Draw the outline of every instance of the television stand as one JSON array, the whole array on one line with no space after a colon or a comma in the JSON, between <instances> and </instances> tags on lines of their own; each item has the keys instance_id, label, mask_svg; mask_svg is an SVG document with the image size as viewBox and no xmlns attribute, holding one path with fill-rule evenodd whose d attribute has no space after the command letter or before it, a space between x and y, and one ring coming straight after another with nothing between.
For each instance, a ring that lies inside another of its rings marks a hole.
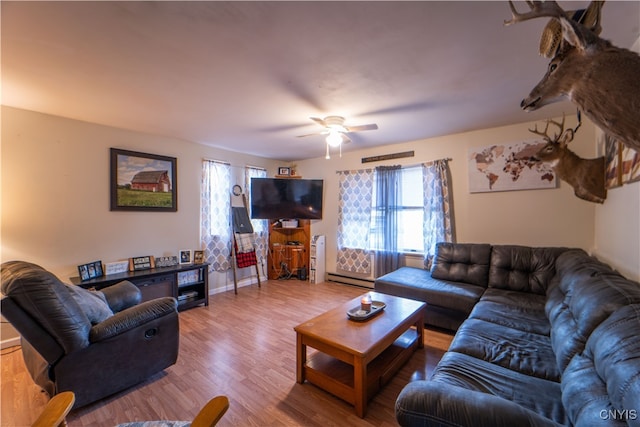
<instances>
[{"instance_id":1,"label":"television stand","mask_svg":"<svg viewBox=\"0 0 640 427\"><path fill-rule=\"evenodd\" d=\"M285 278L298 277L304 267L308 272L310 265L310 242L311 238L310 229L310 220L299 220L298 227L281 227L279 223L270 222L269 229L269 253L267 265L268 267L268 278L274 280Z\"/></svg>"}]
</instances>

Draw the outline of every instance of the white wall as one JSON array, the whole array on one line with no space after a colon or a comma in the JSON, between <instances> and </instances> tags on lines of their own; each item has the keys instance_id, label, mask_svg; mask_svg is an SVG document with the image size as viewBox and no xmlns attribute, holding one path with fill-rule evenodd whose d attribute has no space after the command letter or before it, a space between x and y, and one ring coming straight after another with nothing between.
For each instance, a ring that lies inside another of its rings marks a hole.
<instances>
[{"instance_id":1,"label":"white wall","mask_svg":"<svg viewBox=\"0 0 640 427\"><path fill-rule=\"evenodd\" d=\"M626 276L640 282L640 181L609 190L606 203L602 206L597 207L595 221L595 254L604 261L613 265ZM640 54L640 37L630 49ZM598 130L598 135L602 134Z\"/></svg>"},{"instance_id":2,"label":"white wall","mask_svg":"<svg viewBox=\"0 0 640 427\"><path fill-rule=\"evenodd\" d=\"M470 194L468 188L468 151L470 147L481 147L493 144L503 144L531 139L533 135L527 131L536 123L532 122L447 136L408 143L346 153L341 158L336 154L329 160L319 158L298 162L299 173L306 178L323 178L325 182L325 208L323 221L312 221L312 234L325 234L327 241L327 271L336 272L336 238L338 191L338 178L336 171L372 167L384 164L397 164L410 165L432 160L449 157L452 176L457 242L487 242L497 244L516 244L536 246L562 246L579 247L591 252L594 247L594 225L596 205L575 197L571 186L564 182L556 189ZM595 126L583 118L583 124L571 146L578 155L586 158L595 157ZM415 150L415 157L375 163L361 164L363 157ZM575 117L567 117L567 124L575 123Z\"/></svg>"},{"instance_id":3,"label":"white wall","mask_svg":"<svg viewBox=\"0 0 640 427\"><path fill-rule=\"evenodd\" d=\"M606 203L596 208L595 225L595 246L594 255L617 268L624 276L640 282L640 182L631 183L609 190Z\"/></svg>"},{"instance_id":4,"label":"white wall","mask_svg":"<svg viewBox=\"0 0 640 427\"><path fill-rule=\"evenodd\" d=\"M108 262L139 256L151 255L155 256L174 255L181 249L199 249L199 221L201 166L203 157L231 162L236 182L242 184L244 166L248 164L267 168L272 176L279 162L226 151L172 138L145 134L16 109L2 107L2 242L1 261L26 260L43 266L64 280L77 275L77 265L97 260ZM109 211L109 147L176 157L178 174L178 212L133 212ZM211 288L230 289L234 285L230 274L212 275Z\"/></svg>"}]
</instances>

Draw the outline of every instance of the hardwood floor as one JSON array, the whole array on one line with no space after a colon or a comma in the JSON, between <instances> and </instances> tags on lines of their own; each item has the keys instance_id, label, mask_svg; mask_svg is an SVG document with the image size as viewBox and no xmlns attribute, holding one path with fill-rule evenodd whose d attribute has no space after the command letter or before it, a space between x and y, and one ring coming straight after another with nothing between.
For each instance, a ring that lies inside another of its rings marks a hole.
<instances>
[{"instance_id":1,"label":"hardwood floor","mask_svg":"<svg viewBox=\"0 0 640 427\"><path fill-rule=\"evenodd\" d=\"M427 377L449 346L452 337L444 332L425 330L425 348L417 351L392 380L369 403L366 417L362 420L356 416L352 406L310 384L296 384L294 326L339 304L364 293L367 289L333 283L311 284L294 280L265 282L260 290L256 285L240 288L238 296L231 291L210 296L210 305L180 312L180 355L176 364L134 387L90 405L72 411L67 419L69 427L112 426L123 422L164 419L173 420L191 420L202 406L214 395L228 395L230 407L218 426L395 426L394 405L396 397L404 385L413 380ZM35 385L26 371L19 347L3 350L1 372L1 426L28 426L35 420L48 400L48 396Z\"/></svg>"}]
</instances>

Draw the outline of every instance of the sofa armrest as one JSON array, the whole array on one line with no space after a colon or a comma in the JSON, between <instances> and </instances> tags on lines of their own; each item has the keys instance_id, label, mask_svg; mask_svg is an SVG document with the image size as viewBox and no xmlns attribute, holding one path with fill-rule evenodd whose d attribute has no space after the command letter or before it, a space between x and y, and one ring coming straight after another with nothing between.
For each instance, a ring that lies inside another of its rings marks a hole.
<instances>
[{"instance_id":1,"label":"sofa armrest","mask_svg":"<svg viewBox=\"0 0 640 427\"><path fill-rule=\"evenodd\" d=\"M484 427L540 426L559 427L560 425L525 408L513 402L494 395L471 390L449 384L445 384L424 380L420 380L408 384L401 392L396 402L396 419L401 426L453 426Z\"/></svg>"},{"instance_id":2,"label":"sofa armrest","mask_svg":"<svg viewBox=\"0 0 640 427\"><path fill-rule=\"evenodd\" d=\"M119 312L102 322L92 327L90 333L89 339L91 343L99 342L123 333L140 325L146 323L173 313L177 313L177 302L175 298L171 297L162 297L139 304Z\"/></svg>"},{"instance_id":3,"label":"sofa armrest","mask_svg":"<svg viewBox=\"0 0 640 427\"><path fill-rule=\"evenodd\" d=\"M99 289L104 295L108 304L113 312L116 313L136 305L140 303L141 299L141 293L138 287L128 281L123 281L114 285Z\"/></svg>"}]
</instances>

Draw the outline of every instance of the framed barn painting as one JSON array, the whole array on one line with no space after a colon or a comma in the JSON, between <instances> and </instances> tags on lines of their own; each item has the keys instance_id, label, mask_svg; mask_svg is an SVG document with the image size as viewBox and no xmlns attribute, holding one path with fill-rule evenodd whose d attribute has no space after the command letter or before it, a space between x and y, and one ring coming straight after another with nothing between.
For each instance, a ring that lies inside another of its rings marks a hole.
<instances>
[{"instance_id":1,"label":"framed barn painting","mask_svg":"<svg viewBox=\"0 0 640 427\"><path fill-rule=\"evenodd\" d=\"M177 162L176 158L158 155L111 148L110 153L110 190L111 202L110 207L112 211L154 211L177 212Z\"/></svg>"}]
</instances>

